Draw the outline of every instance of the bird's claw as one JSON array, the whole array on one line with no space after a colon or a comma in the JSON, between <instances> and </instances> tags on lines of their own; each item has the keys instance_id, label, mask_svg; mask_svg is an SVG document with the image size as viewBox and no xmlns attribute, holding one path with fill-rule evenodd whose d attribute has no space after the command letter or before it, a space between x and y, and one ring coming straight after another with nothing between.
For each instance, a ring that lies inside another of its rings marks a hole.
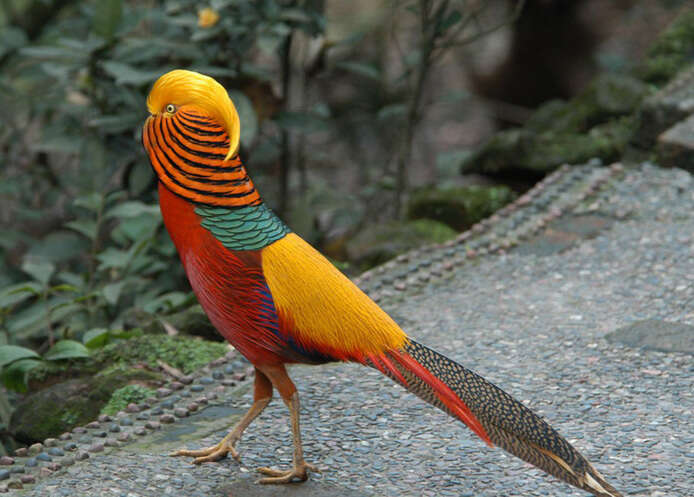
<instances>
[{"instance_id":1,"label":"bird's claw","mask_svg":"<svg viewBox=\"0 0 694 497\"><path fill-rule=\"evenodd\" d=\"M257 483L266 484L282 484L289 483L295 480L301 481L305 481L308 479L309 471L317 473L321 472L317 466L304 462L297 464L290 470L277 470L266 467L261 467L256 470L261 473L268 476L257 481Z\"/></svg>"},{"instance_id":2,"label":"bird's claw","mask_svg":"<svg viewBox=\"0 0 694 497\"><path fill-rule=\"evenodd\" d=\"M192 464L198 464L217 461L224 458L229 454L236 460L240 462L240 453L235 449L234 444L239 440L232 438L226 438L216 445L210 447L194 450L180 449L168 455L175 457L178 456L193 457Z\"/></svg>"}]
</instances>

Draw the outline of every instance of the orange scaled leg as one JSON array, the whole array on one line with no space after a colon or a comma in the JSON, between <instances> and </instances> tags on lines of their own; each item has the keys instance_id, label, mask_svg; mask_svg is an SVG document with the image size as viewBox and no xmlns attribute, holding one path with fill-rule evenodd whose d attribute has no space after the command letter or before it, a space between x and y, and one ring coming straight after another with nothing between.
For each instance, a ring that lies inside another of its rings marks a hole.
<instances>
[{"instance_id":1,"label":"orange scaled leg","mask_svg":"<svg viewBox=\"0 0 694 497\"><path fill-rule=\"evenodd\" d=\"M273 391L273 387L269 378L262 372L256 368L255 372L254 391L254 401L252 405L243 417L223 439L217 444L213 446L196 450L191 450L181 449L169 455L174 456L186 456L195 458L192 462L196 464L207 462L216 461L230 454L238 461L240 461L240 455L235 448L235 444L239 441L244 431L251 423L265 408L271 400Z\"/></svg>"},{"instance_id":2,"label":"orange scaled leg","mask_svg":"<svg viewBox=\"0 0 694 497\"><path fill-rule=\"evenodd\" d=\"M301 439L299 420L300 411L299 396L296 388L286 371L284 365L264 367L263 371L278 391L290 411L290 419L293 438L293 468L288 470L276 470L265 467L258 468L259 472L268 476L257 481L264 484L276 484L289 483L296 479L303 482L308 479L309 471L321 472L316 466L308 463L304 460Z\"/></svg>"}]
</instances>

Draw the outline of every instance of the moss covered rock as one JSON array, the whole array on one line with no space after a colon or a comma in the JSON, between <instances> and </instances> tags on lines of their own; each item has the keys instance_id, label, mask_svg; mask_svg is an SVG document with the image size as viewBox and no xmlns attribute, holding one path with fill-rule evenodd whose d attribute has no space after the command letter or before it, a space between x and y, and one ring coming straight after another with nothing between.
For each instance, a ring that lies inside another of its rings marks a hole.
<instances>
[{"instance_id":1,"label":"moss covered rock","mask_svg":"<svg viewBox=\"0 0 694 497\"><path fill-rule=\"evenodd\" d=\"M109 344L85 360L78 362L48 362L30 372L30 387L37 390L27 396L19 403L10 423L10 432L19 440L29 443L57 436L73 427L94 420L104 408L109 411L118 410L125 404L143 400L139 397L150 391L144 387L158 385L166 379L158 370L158 360L162 361L188 374L226 353L229 347L224 343L207 341L187 336L143 335L125 341Z\"/></svg>"},{"instance_id":2,"label":"moss covered rock","mask_svg":"<svg viewBox=\"0 0 694 497\"><path fill-rule=\"evenodd\" d=\"M225 342L213 342L183 335L174 336L145 334L128 340L112 343L95 352L90 358L79 361L46 361L29 372L28 381L30 390L40 390L67 379L96 374L113 367L128 367L134 365L145 365L152 369L158 369L158 359L176 368L187 374L224 355L229 349Z\"/></svg>"},{"instance_id":3,"label":"moss covered rock","mask_svg":"<svg viewBox=\"0 0 694 497\"><path fill-rule=\"evenodd\" d=\"M662 86L672 79L678 72L691 63L694 58L694 9L685 9L657 39L649 50L648 54L637 71L638 75L647 82Z\"/></svg>"},{"instance_id":4,"label":"moss covered rock","mask_svg":"<svg viewBox=\"0 0 694 497\"><path fill-rule=\"evenodd\" d=\"M155 395L155 390L146 387L138 384L130 384L115 390L112 394L107 404L102 407L101 414L112 415L120 411L123 411L131 403L139 403L143 401L147 398Z\"/></svg>"},{"instance_id":5,"label":"moss covered rock","mask_svg":"<svg viewBox=\"0 0 694 497\"><path fill-rule=\"evenodd\" d=\"M114 393L121 387L130 383L136 383L156 385L164 379L159 374L141 369L116 367L94 375L76 378L54 384L50 387L28 395L19 402L10 420L9 430L17 440L27 443L32 443L56 436L95 419Z\"/></svg>"},{"instance_id":6,"label":"moss covered rock","mask_svg":"<svg viewBox=\"0 0 694 497\"><path fill-rule=\"evenodd\" d=\"M508 174L514 171L529 172L539 175L545 174L566 163L572 164L583 163L596 157L606 162L616 160L624 151L638 126L636 112L642 100L648 93L647 86L631 78L608 76L599 78L583 95L568 103L553 101L540 108L523 128L517 128L499 132L465 159L462 164L462 173L474 172L493 175Z\"/></svg>"},{"instance_id":7,"label":"moss covered rock","mask_svg":"<svg viewBox=\"0 0 694 497\"><path fill-rule=\"evenodd\" d=\"M613 118L630 114L636 111L643 100L651 91L648 86L636 78L625 75L609 73L597 76L582 93L570 101L552 100L540 106L523 127L528 131L539 133L551 131L555 133L581 133L598 124L604 123Z\"/></svg>"},{"instance_id":8,"label":"moss covered rock","mask_svg":"<svg viewBox=\"0 0 694 497\"><path fill-rule=\"evenodd\" d=\"M157 368L159 360L182 371L187 374L224 355L229 350L227 343L207 341L200 339L182 336L154 335L145 335L128 340L126 347L123 343L109 344L94 355L93 361L105 364L144 364L152 368Z\"/></svg>"},{"instance_id":9,"label":"moss covered rock","mask_svg":"<svg viewBox=\"0 0 694 497\"><path fill-rule=\"evenodd\" d=\"M606 162L616 160L623 153L636 129L636 122L630 115L594 127L584 133L576 133L549 131L537 133L521 128L504 131L496 134L484 146L469 157L463 165L463 172L478 172L491 175L508 174L512 170L531 172L537 174L545 174L566 163L571 164L583 163L593 158L599 158Z\"/></svg>"},{"instance_id":10,"label":"moss covered rock","mask_svg":"<svg viewBox=\"0 0 694 497\"><path fill-rule=\"evenodd\" d=\"M441 243L454 237L457 232L441 222L425 219L420 219L413 221L395 221L378 225L371 225L360 232L346 243L346 249L349 259L353 261L363 269L375 266L409 250L428 243Z\"/></svg>"},{"instance_id":11,"label":"moss covered rock","mask_svg":"<svg viewBox=\"0 0 694 497\"><path fill-rule=\"evenodd\" d=\"M485 187L481 186L472 186L468 187L448 188L426 188L415 191L408 202L408 219L429 219L441 222L457 231L463 231L513 200L515 195L508 187L504 186Z\"/></svg>"}]
</instances>

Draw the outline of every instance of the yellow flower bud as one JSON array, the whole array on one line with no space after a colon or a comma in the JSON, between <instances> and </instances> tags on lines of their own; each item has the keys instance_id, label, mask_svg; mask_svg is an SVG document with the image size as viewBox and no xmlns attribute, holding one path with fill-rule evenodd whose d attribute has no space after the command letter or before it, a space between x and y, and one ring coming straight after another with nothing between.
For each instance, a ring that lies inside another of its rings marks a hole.
<instances>
[{"instance_id":1,"label":"yellow flower bud","mask_svg":"<svg viewBox=\"0 0 694 497\"><path fill-rule=\"evenodd\" d=\"M202 28L209 28L215 25L218 21L220 16L216 11L208 7L203 9L198 12L198 26Z\"/></svg>"}]
</instances>

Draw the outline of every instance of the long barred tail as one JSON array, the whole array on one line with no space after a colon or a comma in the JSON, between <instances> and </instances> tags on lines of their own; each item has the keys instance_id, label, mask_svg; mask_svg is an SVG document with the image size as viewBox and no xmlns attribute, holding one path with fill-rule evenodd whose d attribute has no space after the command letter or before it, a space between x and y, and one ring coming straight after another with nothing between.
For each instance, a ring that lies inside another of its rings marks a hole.
<instances>
[{"instance_id":1,"label":"long barred tail","mask_svg":"<svg viewBox=\"0 0 694 497\"><path fill-rule=\"evenodd\" d=\"M566 482L600 497L621 497L620 493L607 483L602 476L589 462L546 422L508 394L482 377L440 354L414 341L410 342L402 351L371 357L366 361L422 399L464 422L479 436L489 444L493 444Z\"/></svg>"}]
</instances>

